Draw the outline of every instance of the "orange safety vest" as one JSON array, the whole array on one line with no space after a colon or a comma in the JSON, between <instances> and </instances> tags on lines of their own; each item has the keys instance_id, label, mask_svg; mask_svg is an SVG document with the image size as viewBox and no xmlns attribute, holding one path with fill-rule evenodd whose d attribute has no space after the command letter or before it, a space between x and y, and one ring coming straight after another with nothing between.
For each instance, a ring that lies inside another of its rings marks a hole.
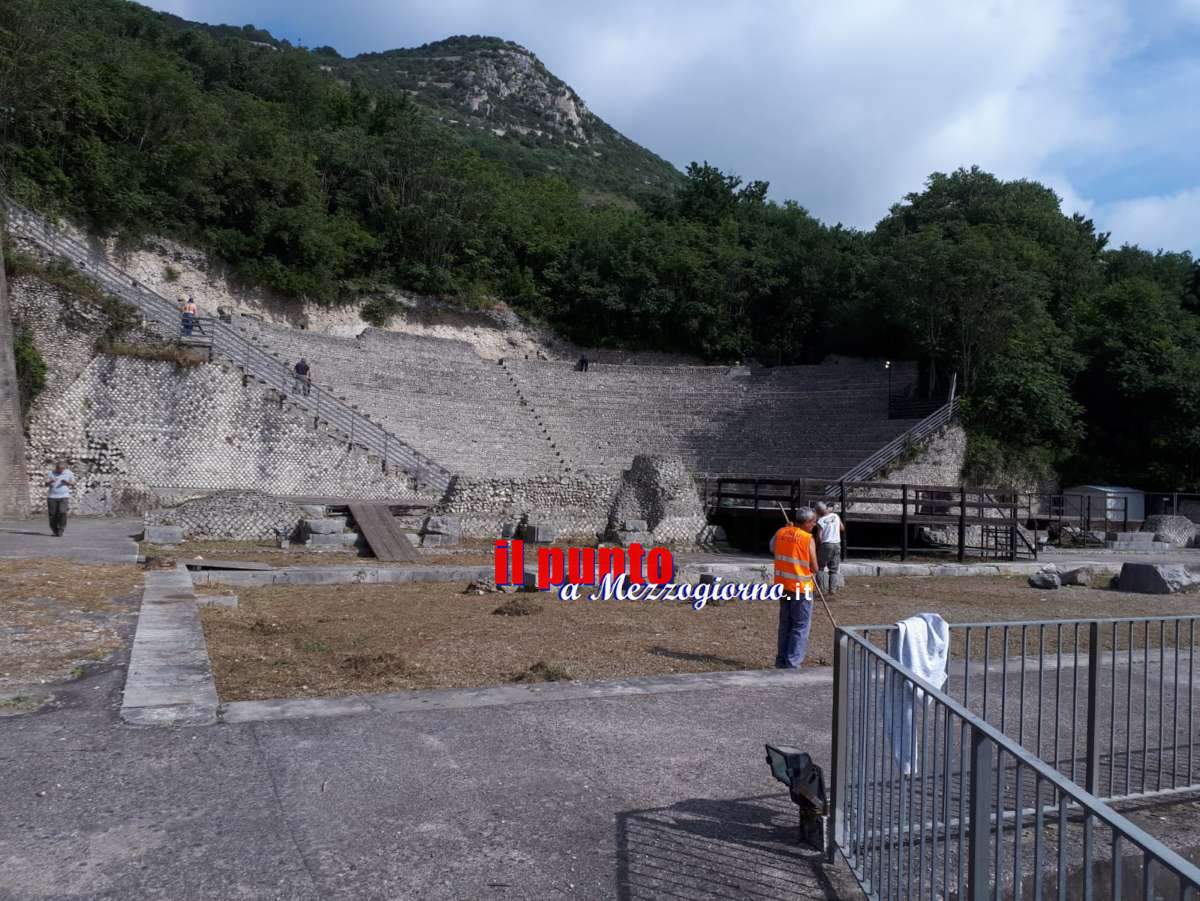
<instances>
[{"instance_id":1,"label":"orange safety vest","mask_svg":"<svg viewBox=\"0 0 1200 901\"><path fill-rule=\"evenodd\" d=\"M814 539L810 533L798 527L790 525L782 528L776 533L774 540L774 584L782 584L788 593L808 593L812 584L815 559Z\"/></svg>"}]
</instances>

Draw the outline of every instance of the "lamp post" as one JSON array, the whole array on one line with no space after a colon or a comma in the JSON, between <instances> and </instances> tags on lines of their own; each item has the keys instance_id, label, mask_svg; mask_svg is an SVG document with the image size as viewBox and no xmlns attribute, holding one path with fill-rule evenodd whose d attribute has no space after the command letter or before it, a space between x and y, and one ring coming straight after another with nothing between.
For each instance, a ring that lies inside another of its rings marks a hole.
<instances>
[{"instance_id":1,"label":"lamp post","mask_svg":"<svg viewBox=\"0 0 1200 901\"><path fill-rule=\"evenodd\" d=\"M889 360L885 360L884 365L888 375L888 397L890 402L892 394L892 362Z\"/></svg>"}]
</instances>

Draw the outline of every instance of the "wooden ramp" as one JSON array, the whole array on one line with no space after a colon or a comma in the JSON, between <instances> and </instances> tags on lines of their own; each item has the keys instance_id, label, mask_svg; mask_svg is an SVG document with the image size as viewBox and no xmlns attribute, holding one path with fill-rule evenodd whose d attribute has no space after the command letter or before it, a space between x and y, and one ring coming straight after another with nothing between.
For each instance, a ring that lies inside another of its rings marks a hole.
<instances>
[{"instance_id":1,"label":"wooden ramp","mask_svg":"<svg viewBox=\"0 0 1200 901\"><path fill-rule=\"evenodd\" d=\"M350 503L349 510L359 531L372 550L377 559L390 562L418 562L419 558L415 549L392 515L387 503Z\"/></svg>"}]
</instances>

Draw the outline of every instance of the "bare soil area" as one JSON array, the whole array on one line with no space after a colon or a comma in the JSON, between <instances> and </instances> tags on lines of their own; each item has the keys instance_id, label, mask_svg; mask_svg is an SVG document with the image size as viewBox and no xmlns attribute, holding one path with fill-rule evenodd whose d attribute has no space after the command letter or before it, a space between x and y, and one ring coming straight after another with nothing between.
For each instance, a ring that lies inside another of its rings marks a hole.
<instances>
[{"instance_id":1,"label":"bare soil area","mask_svg":"<svg viewBox=\"0 0 1200 901\"><path fill-rule=\"evenodd\" d=\"M684 604L579 601L565 604L551 594L464 594L462 584L438 584L272 587L239 592L240 609L206 608L201 612L220 696L225 701L435 688L475 687L515 681L599 680L641 675L763 668L773 663L777 609L776 602L734 602L697 611ZM921 611L937 611L952 622L1188 613L1196 611L1196 598L1135 595L1091 587L1039 592L1019 577L854 579L833 601L834 616L844 625L890 623ZM807 664L824 665L832 658L832 628L819 603L816 608Z\"/></svg>"},{"instance_id":2,"label":"bare soil area","mask_svg":"<svg viewBox=\"0 0 1200 901\"><path fill-rule=\"evenodd\" d=\"M317 551L300 546L279 548L274 541L192 540L179 545L156 545L144 542L139 545L139 552L145 556L167 557L186 562L196 558L265 563L275 567L304 566L395 566L395 563L379 560L372 556L362 556L355 547ZM418 549L421 563L427 565L489 565L492 561L492 543L487 540L464 540L460 548Z\"/></svg>"},{"instance_id":3,"label":"bare soil area","mask_svg":"<svg viewBox=\"0 0 1200 901\"><path fill-rule=\"evenodd\" d=\"M46 686L82 675L85 665L105 660L122 645L121 630L130 628L136 615L142 576L141 570L132 565L79 564L61 560L0 560L0 715L19 712L41 705L48 695Z\"/></svg>"}]
</instances>

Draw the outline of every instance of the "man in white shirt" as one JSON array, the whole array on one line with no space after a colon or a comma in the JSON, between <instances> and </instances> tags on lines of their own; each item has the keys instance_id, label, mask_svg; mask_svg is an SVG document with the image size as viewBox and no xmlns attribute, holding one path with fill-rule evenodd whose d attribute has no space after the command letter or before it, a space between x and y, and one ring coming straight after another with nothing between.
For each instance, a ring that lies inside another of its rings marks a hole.
<instances>
[{"instance_id":1,"label":"man in white shirt","mask_svg":"<svg viewBox=\"0 0 1200 901\"><path fill-rule=\"evenodd\" d=\"M828 572L826 580L827 594L833 595L842 556L842 544L846 531L844 523L838 515L830 510L827 504L819 501L814 507L817 517L814 533L817 538L818 572Z\"/></svg>"},{"instance_id":2,"label":"man in white shirt","mask_svg":"<svg viewBox=\"0 0 1200 901\"><path fill-rule=\"evenodd\" d=\"M75 486L75 476L62 460L57 460L53 470L47 474L45 484L48 489L47 502L50 528L56 537L61 537L65 530L69 505L70 489Z\"/></svg>"}]
</instances>

